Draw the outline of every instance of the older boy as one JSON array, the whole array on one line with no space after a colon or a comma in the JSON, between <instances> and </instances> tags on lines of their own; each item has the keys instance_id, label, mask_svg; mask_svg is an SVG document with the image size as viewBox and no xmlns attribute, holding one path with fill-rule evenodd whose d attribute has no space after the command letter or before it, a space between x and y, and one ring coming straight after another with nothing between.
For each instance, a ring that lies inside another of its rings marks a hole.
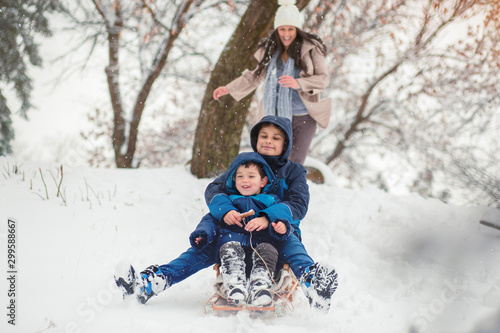
<instances>
[{"instance_id":1,"label":"older boy","mask_svg":"<svg viewBox=\"0 0 500 333\"><path fill-rule=\"evenodd\" d=\"M288 263L295 274L300 280L302 288L312 307L327 312L330 307L331 297L337 287L337 274L334 269L314 262L308 254L301 240L300 221L306 216L309 200L309 190L306 178L307 171L301 164L290 161L288 157L292 148L292 131L290 119L276 116L265 116L251 129L250 136L252 149L259 153L271 168L277 179L277 185L274 193L281 199L280 203L273 205L271 209L280 210L283 205L290 210L293 219L291 223L295 232L284 242L277 245L280 264ZM205 200L209 203L216 198L227 194L222 185L224 174L208 185L205 195ZM238 218L236 217L225 222L229 224L236 223ZM268 217L272 220L278 216L270 212Z\"/></svg>"}]
</instances>

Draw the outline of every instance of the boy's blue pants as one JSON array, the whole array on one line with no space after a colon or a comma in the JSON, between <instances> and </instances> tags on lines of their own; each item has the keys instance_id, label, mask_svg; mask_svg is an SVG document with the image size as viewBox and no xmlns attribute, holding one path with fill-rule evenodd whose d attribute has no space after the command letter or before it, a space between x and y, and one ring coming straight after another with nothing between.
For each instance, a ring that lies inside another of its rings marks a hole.
<instances>
[{"instance_id":1,"label":"boy's blue pants","mask_svg":"<svg viewBox=\"0 0 500 333\"><path fill-rule=\"evenodd\" d=\"M159 266L159 268L168 281L168 286L178 283L202 269L206 268L215 264L217 256L215 252L215 243L210 243L201 250L197 250L192 247L183 253L177 258L167 264ZM313 266L314 262L305 249L305 247L296 235L292 234L286 241L279 244L274 244L279 252L278 268L287 262L297 278L299 278L307 267Z\"/></svg>"}]
</instances>

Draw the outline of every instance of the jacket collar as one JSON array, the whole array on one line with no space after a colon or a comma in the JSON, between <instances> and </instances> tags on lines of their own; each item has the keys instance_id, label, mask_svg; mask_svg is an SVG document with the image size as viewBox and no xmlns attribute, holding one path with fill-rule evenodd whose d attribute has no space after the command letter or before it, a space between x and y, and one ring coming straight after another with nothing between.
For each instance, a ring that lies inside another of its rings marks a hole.
<instances>
[{"instance_id":1,"label":"jacket collar","mask_svg":"<svg viewBox=\"0 0 500 333\"><path fill-rule=\"evenodd\" d=\"M236 156L229 168L224 181L224 185L227 191L233 193L238 193L235 185L234 176L238 167L242 164L249 161L253 161L258 163L264 166L264 169L268 178L268 182L262 190L262 193L267 193L272 189L275 182L275 177L273 172L269 165L267 164L265 159L259 154L255 152L244 152Z\"/></svg>"}]
</instances>

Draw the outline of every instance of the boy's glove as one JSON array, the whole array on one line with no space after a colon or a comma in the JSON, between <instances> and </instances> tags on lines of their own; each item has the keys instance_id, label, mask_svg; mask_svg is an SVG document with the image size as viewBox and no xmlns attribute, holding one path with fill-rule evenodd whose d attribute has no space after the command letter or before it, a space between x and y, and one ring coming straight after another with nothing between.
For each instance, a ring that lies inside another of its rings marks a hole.
<instances>
[{"instance_id":1,"label":"boy's glove","mask_svg":"<svg viewBox=\"0 0 500 333\"><path fill-rule=\"evenodd\" d=\"M191 246L192 246L197 249L202 249L206 244L207 246L207 236L205 232L201 231L194 231L190 236L190 240Z\"/></svg>"}]
</instances>

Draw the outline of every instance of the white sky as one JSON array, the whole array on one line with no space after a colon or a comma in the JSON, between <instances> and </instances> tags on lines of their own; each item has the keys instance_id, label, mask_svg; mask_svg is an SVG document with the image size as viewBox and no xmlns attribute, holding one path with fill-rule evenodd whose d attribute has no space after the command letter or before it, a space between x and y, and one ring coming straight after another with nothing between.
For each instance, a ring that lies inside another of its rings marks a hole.
<instances>
[{"instance_id":1,"label":"white sky","mask_svg":"<svg viewBox=\"0 0 500 333\"><path fill-rule=\"evenodd\" d=\"M14 97L12 92L6 94L13 115L12 119L14 124L15 136L13 143L14 157L21 159L37 160L52 162L57 158L53 155L57 145L62 145L79 140L80 131L84 129L87 124L86 115L92 110L108 102L106 79L102 63L99 68L91 62L85 71L73 71L72 75L66 74L64 81L59 79L68 63L81 61L82 55L76 54L70 58L54 61L71 43L69 34L60 34L56 33L50 38L39 38L41 56L43 60L43 68L30 67L29 75L32 79L33 89L31 101L35 108L28 112L28 122L17 114L18 106L18 100ZM93 62L96 63L98 59L94 58Z\"/></svg>"}]
</instances>

